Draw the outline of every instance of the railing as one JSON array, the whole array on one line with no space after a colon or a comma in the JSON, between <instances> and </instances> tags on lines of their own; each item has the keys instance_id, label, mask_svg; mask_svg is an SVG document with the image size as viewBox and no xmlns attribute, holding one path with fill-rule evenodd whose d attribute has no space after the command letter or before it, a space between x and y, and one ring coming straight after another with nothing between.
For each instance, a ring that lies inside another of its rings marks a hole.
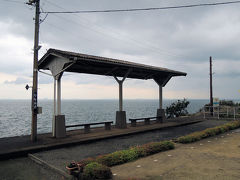
<instances>
[{"instance_id":1,"label":"railing","mask_svg":"<svg viewBox=\"0 0 240 180\"><path fill-rule=\"evenodd\" d=\"M204 118L204 119L207 118L208 115L210 115L210 116L208 117L220 119L222 118L227 119L232 119L236 120L235 119L240 117L240 107L238 106L231 107L227 106L204 106L203 110ZM211 116L211 113L213 115ZM212 112L211 111L212 108Z\"/></svg>"}]
</instances>

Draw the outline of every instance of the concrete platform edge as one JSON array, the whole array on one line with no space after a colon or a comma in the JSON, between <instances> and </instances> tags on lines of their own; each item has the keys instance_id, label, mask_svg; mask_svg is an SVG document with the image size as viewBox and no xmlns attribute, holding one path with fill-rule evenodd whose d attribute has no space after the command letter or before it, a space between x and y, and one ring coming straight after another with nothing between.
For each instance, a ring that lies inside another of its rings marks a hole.
<instances>
[{"instance_id":1,"label":"concrete platform edge","mask_svg":"<svg viewBox=\"0 0 240 180\"><path fill-rule=\"evenodd\" d=\"M112 138L119 137L136 134L145 132L152 131L156 130L182 126L196 123L204 121L205 120L196 120L194 121L184 122L162 127L157 127L149 129L142 130L138 130L131 132L125 132L113 135L113 134L106 135L94 137L92 137L88 139L80 140L76 140L70 141L66 143L59 143L44 145L42 145L31 147L19 149L5 153L0 154L0 160L5 160L13 158L23 157L27 157L29 153L34 153L42 151L51 150L59 148L73 146L75 145L88 143L100 140L108 139Z\"/></svg>"},{"instance_id":2,"label":"concrete platform edge","mask_svg":"<svg viewBox=\"0 0 240 180\"><path fill-rule=\"evenodd\" d=\"M51 170L56 173L62 176L62 178L63 176L65 180L73 180L74 178L74 177L61 170L50 164L46 162L41 159L40 159L32 154L28 154L28 156L31 160L37 164L38 164L46 168Z\"/></svg>"}]
</instances>

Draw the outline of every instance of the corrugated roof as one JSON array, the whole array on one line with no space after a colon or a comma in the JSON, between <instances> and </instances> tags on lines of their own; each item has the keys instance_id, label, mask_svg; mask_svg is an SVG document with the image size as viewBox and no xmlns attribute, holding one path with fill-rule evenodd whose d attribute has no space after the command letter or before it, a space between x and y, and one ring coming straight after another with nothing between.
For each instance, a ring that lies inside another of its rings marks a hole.
<instances>
[{"instance_id":1,"label":"corrugated roof","mask_svg":"<svg viewBox=\"0 0 240 180\"><path fill-rule=\"evenodd\" d=\"M40 59L39 64L39 69L47 69L47 63L57 57L63 58L75 63L74 65L65 70L68 72L75 72L80 73L95 74L113 76L123 77L128 69L132 69L131 73L128 76L128 78L145 79L157 79L166 78L170 76L186 76L186 73L165 68L147 65L128 61L110 58L103 57L84 54L66 51L55 49L49 49L45 55ZM111 72L108 75L107 72Z\"/></svg>"}]
</instances>

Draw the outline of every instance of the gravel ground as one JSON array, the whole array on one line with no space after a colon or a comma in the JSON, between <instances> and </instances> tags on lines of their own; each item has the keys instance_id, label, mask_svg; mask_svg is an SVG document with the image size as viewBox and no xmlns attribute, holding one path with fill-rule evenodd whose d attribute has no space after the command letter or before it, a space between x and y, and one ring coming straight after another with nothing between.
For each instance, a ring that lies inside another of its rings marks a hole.
<instances>
[{"instance_id":1,"label":"gravel ground","mask_svg":"<svg viewBox=\"0 0 240 180\"><path fill-rule=\"evenodd\" d=\"M159 153L143 158L141 158L135 161L112 167L111 169L113 174L114 180L128 180L132 179L143 180L209 180L240 180L240 173L239 169L240 163L239 142L240 136L240 129L236 129L216 136L207 138L193 143L187 144L177 144L177 148L173 150Z\"/></svg>"},{"instance_id":2,"label":"gravel ground","mask_svg":"<svg viewBox=\"0 0 240 180\"><path fill-rule=\"evenodd\" d=\"M151 142L157 141L168 140L181 136L197 131L200 131L210 127L212 127L226 123L228 121L207 120L202 122L189 125L185 126L169 128L161 130L157 130L150 132L142 133L134 135L130 135L121 137L108 139L86 144L76 146L67 148L62 148L60 149L36 153L34 155L52 165L60 169L65 170L65 165L73 160L78 161L88 157L93 157L99 155L110 153L115 151L125 149L133 146L145 144Z\"/></svg>"},{"instance_id":3,"label":"gravel ground","mask_svg":"<svg viewBox=\"0 0 240 180\"><path fill-rule=\"evenodd\" d=\"M12 159L5 161L0 161L0 179L3 180L58 180L62 179L62 177L55 173L49 170L42 167L43 166L38 165L28 158L19 158L17 159Z\"/></svg>"}]
</instances>

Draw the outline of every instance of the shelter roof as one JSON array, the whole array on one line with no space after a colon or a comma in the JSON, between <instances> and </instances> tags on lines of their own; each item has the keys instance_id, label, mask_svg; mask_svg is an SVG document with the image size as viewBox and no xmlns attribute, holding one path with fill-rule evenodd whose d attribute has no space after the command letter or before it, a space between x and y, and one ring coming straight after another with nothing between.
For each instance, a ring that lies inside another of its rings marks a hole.
<instances>
[{"instance_id":1,"label":"shelter roof","mask_svg":"<svg viewBox=\"0 0 240 180\"><path fill-rule=\"evenodd\" d=\"M38 69L49 70L49 64L53 61L59 61L59 59L64 59L65 61L64 67L64 71L69 72L81 73L101 75L109 76L124 77L127 72L129 71L127 78L142 79L154 79L158 83L164 86L169 81L171 77L176 76L186 76L187 74L183 72L172 70L165 68L147 65L128 61L109 58L103 57L84 54L54 49L49 49L45 55L39 60L38 65Z\"/></svg>"}]
</instances>

